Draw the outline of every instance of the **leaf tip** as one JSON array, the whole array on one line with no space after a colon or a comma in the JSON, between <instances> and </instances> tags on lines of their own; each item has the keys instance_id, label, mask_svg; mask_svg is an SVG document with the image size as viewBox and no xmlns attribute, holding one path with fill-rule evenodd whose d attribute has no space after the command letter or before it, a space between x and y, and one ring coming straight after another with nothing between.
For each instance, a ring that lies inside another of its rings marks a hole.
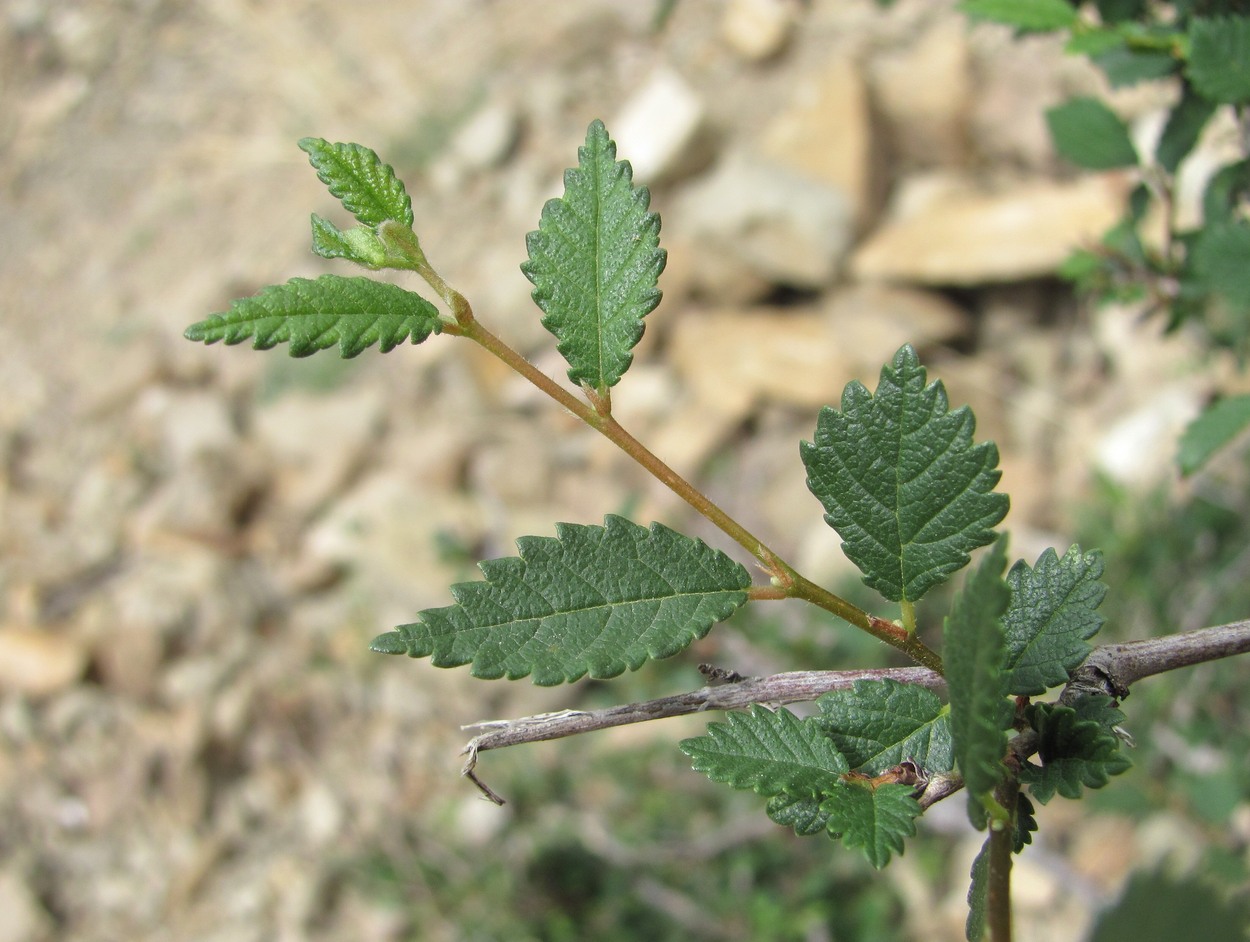
<instances>
[{"instance_id":1,"label":"leaf tip","mask_svg":"<svg viewBox=\"0 0 1250 942\"><path fill-rule=\"evenodd\" d=\"M394 655L408 654L408 647L399 631L390 631L379 635L370 642L369 649L375 653Z\"/></svg>"}]
</instances>

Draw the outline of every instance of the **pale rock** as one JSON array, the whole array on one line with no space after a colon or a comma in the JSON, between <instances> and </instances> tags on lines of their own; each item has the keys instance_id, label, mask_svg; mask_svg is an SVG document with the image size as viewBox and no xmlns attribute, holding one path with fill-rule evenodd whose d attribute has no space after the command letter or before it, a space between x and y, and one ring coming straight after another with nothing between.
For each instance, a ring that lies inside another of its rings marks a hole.
<instances>
[{"instance_id":1,"label":"pale rock","mask_svg":"<svg viewBox=\"0 0 1250 942\"><path fill-rule=\"evenodd\" d=\"M671 410L667 419L656 427L649 439L649 448L669 465L683 473L697 468L715 452L732 434L749 410L749 403L737 399L732 403L707 403L696 399ZM724 406L742 405L738 412Z\"/></svg>"},{"instance_id":2,"label":"pale rock","mask_svg":"<svg viewBox=\"0 0 1250 942\"><path fill-rule=\"evenodd\" d=\"M519 506L536 502L545 502L549 495L552 477L549 451L545 443L533 434L533 430L519 426L510 426L495 439L482 442L473 450L469 465L469 485L473 493L483 495L509 506Z\"/></svg>"},{"instance_id":3,"label":"pale rock","mask_svg":"<svg viewBox=\"0 0 1250 942\"><path fill-rule=\"evenodd\" d=\"M227 453L236 447L239 436L228 406L222 396L215 391L177 391L160 386L148 390L137 400L135 408L142 434L149 427L156 432L166 460L175 467L184 464L201 455Z\"/></svg>"},{"instance_id":4,"label":"pale rock","mask_svg":"<svg viewBox=\"0 0 1250 942\"><path fill-rule=\"evenodd\" d=\"M813 409L837 399L848 371L842 344L826 318L818 314L766 309L752 314L717 312L686 316L674 325L669 342L669 356L683 382L706 407L720 413L743 417L761 399Z\"/></svg>"},{"instance_id":5,"label":"pale rock","mask_svg":"<svg viewBox=\"0 0 1250 942\"><path fill-rule=\"evenodd\" d=\"M867 90L857 62L848 55L835 55L820 73L802 76L791 88L789 106L768 125L762 137L761 150L763 155L812 179L832 186L845 195L857 222L863 222L874 196L874 170L878 164Z\"/></svg>"},{"instance_id":6,"label":"pale rock","mask_svg":"<svg viewBox=\"0 0 1250 942\"><path fill-rule=\"evenodd\" d=\"M324 781L312 780L305 783L300 799L299 809L302 826L301 833L315 848L331 844L341 833L345 820L345 811L342 803L336 794Z\"/></svg>"},{"instance_id":7,"label":"pale rock","mask_svg":"<svg viewBox=\"0 0 1250 942\"><path fill-rule=\"evenodd\" d=\"M1184 160L1178 169L1176 184L1175 226L1181 231L1201 226L1204 217L1203 197L1212 177L1224 167L1236 162L1244 156L1241 131L1231 109L1223 108L1216 112L1205 127L1197 145Z\"/></svg>"},{"instance_id":8,"label":"pale rock","mask_svg":"<svg viewBox=\"0 0 1250 942\"><path fill-rule=\"evenodd\" d=\"M1071 183L1036 180L1021 183L1003 192L982 192L961 181L923 176L903 182L888 218L854 254L850 267L857 278L941 285L976 285L1052 275L1070 252L1082 244L1095 242L1121 216L1127 178L1111 174L1086 177Z\"/></svg>"},{"instance_id":9,"label":"pale rock","mask_svg":"<svg viewBox=\"0 0 1250 942\"><path fill-rule=\"evenodd\" d=\"M456 566L443 558L436 535L441 531L474 545L484 530L477 503L455 494L435 493L417 485L407 474L391 469L380 469L360 481L310 529L306 538L307 554L351 568L361 596L381 608L372 618L410 618L414 607L431 604L445 596L447 585L464 576Z\"/></svg>"},{"instance_id":10,"label":"pale rock","mask_svg":"<svg viewBox=\"0 0 1250 942\"><path fill-rule=\"evenodd\" d=\"M51 937L53 926L51 919L22 875L13 869L0 870L0 942L38 942Z\"/></svg>"},{"instance_id":11,"label":"pale rock","mask_svg":"<svg viewBox=\"0 0 1250 942\"><path fill-rule=\"evenodd\" d=\"M1203 397L1195 391L1177 384L1157 389L1149 400L1108 427L1094 446L1094 460L1097 467L1111 479L1123 485L1144 488L1168 479L1174 472L1175 443L1188 424L1201 410Z\"/></svg>"},{"instance_id":12,"label":"pale rock","mask_svg":"<svg viewBox=\"0 0 1250 942\"><path fill-rule=\"evenodd\" d=\"M845 357L853 360L858 374L875 375L882 365L890 362L900 347L908 343L920 350L965 338L972 329L971 318L967 312L939 294L909 287L867 283L832 292L825 308L830 327Z\"/></svg>"},{"instance_id":13,"label":"pale rock","mask_svg":"<svg viewBox=\"0 0 1250 942\"><path fill-rule=\"evenodd\" d=\"M796 16L796 4L790 0L730 0L721 21L721 33L724 40L733 51L746 60L756 62L772 58L782 50L788 41Z\"/></svg>"},{"instance_id":14,"label":"pale rock","mask_svg":"<svg viewBox=\"0 0 1250 942\"><path fill-rule=\"evenodd\" d=\"M674 299L697 299L703 303L730 306L749 306L766 298L775 287L768 277L743 263L737 255L721 251L712 251L697 237L687 238L670 232L665 237L668 259L661 283L667 305ZM665 216L666 228L669 217Z\"/></svg>"},{"instance_id":15,"label":"pale rock","mask_svg":"<svg viewBox=\"0 0 1250 942\"><path fill-rule=\"evenodd\" d=\"M240 448L232 452L205 453L196 455L177 468L132 517L132 536L141 546L158 548L166 537L187 538L226 546L237 537L240 515L266 482L266 468L250 449Z\"/></svg>"},{"instance_id":16,"label":"pale rock","mask_svg":"<svg viewBox=\"0 0 1250 942\"><path fill-rule=\"evenodd\" d=\"M873 97L888 126L894 150L904 164L911 166L948 166L964 164L968 150L968 125L972 83L966 24L960 17L938 19L908 46L881 54L870 60L869 73Z\"/></svg>"},{"instance_id":17,"label":"pale rock","mask_svg":"<svg viewBox=\"0 0 1250 942\"><path fill-rule=\"evenodd\" d=\"M680 197L668 215L672 231L699 251L699 261L709 257L719 263L744 265L773 282L801 288L820 288L834 281L854 231L852 202L842 190L809 178L774 162L739 151L728 154L711 173L690 186Z\"/></svg>"},{"instance_id":18,"label":"pale rock","mask_svg":"<svg viewBox=\"0 0 1250 942\"><path fill-rule=\"evenodd\" d=\"M636 185L652 185L668 181L697 169L708 157L705 135L706 111L700 96L680 74L669 68L660 68L651 75L623 106L608 128L618 144L618 158L628 159L633 169L633 178Z\"/></svg>"},{"instance_id":19,"label":"pale rock","mask_svg":"<svg viewBox=\"0 0 1250 942\"><path fill-rule=\"evenodd\" d=\"M274 474L273 496L290 514L302 519L316 512L364 467L372 450L380 438L386 414L382 391L378 387L364 386L357 389L338 390L332 395L294 391L258 407L253 414L253 433L258 444L269 457Z\"/></svg>"},{"instance_id":20,"label":"pale rock","mask_svg":"<svg viewBox=\"0 0 1250 942\"><path fill-rule=\"evenodd\" d=\"M23 627L8 626L0 628L0 690L15 692L36 697L43 697L65 690L77 682L83 676L88 660L86 648L74 637Z\"/></svg>"},{"instance_id":21,"label":"pale rock","mask_svg":"<svg viewBox=\"0 0 1250 942\"><path fill-rule=\"evenodd\" d=\"M507 100L495 99L478 110L467 119L453 135L450 146L452 152L462 165L476 171L485 170L497 167L507 160L516 144L520 128L520 119L516 108Z\"/></svg>"}]
</instances>

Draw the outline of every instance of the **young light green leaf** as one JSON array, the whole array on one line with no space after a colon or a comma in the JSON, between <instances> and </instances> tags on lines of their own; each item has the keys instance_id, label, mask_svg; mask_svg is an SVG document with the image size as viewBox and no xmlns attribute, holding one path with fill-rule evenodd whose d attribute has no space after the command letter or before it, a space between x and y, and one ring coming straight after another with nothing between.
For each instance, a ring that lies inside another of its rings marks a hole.
<instances>
[{"instance_id":1,"label":"young light green leaf","mask_svg":"<svg viewBox=\"0 0 1250 942\"><path fill-rule=\"evenodd\" d=\"M821 799L802 795L795 795L780 793L769 799L766 809L769 818L781 826L791 828L797 836L806 837L826 832L828 816L820 810Z\"/></svg>"},{"instance_id":2,"label":"young light green leaf","mask_svg":"<svg viewBox=\"0 0 1250 942\"><path fill-rule=\"evenodd\" d=\"M333 223L314 213L311 218L313 252L326 259L342 258L373 269L384 267L389 258L386 249L371 227L357 226L345 231L338 229Z\"/></svg>"},{"instance_id":3,"label":"young light green leaf","mask_svg":"<svg viewBox=\"0 0 1250 942\"><path fill-rule=\"evenodd\" d=\"M1203 129L1216 109L1216 104L1206 97L1196 93L1191 84L1185 83L1181 100L1171 111L1156 148L1155 157L1160 166L1170 173L1174 173L1183 159L1193 150Z\"/></svg>"},{"instance_id":4,"label":"young light green leaf","mask_svg":"<svg viewBox=\"0 0 1250 942\"><path fill-rule=\"evenodd\" d=\"M1022 559L1012 567L1006 579L1011 591L1011 602L1003 621L1006 641L1007 694L1033 696L1067 682L1070 672L1084 661L1092 648L1086 641L1099 631L1104 620L1096 611L1106 593L1106 586L1099 581L1105 567L1099 552L1082 553L1080 547L1073 545L1061 560L1052 548L1044 551L1031 569Z\"/></svg>"},{"instance_id":5,"label":"young light green leaf","mask_svg":"<svg viewBox=\"0 0 1250 942\"><path fill-rule=\"evenodd\" d=\"M585 145L578 150L579 167L565 171L565 196L548 201L543 209L539 229L526 236L529 260L520 267L534 286L532 296L545 315L541 323L559 340L558 348L569 364L568 376L574 383L585 384L603 394L620 380L632 361L632 350L644 332L643 318L659 304L658 278L666 264L666 252L659 247L660 216L647 210L650 198L648 188L632 186L632 169L627 161L616 161L616 148L602 122L595 120L588 128Z\"/></svg>"},{"instance_id":6,"label":"young light green leaf","mask_svg":"<svg viewBox=\"0 0 1250 942\"><path fill-rule=\"evenodd\" d=\"M304 357L338 344L341 357L350 359L377 342L381 351L386 353L409 338L414 345L439 332L441 323L438 310L421 296L396 286L363 278L325 275L313 281L298 278L277 286L269 286L253 297L234 301L227 312L214 314L190 326L183 335L189 340L211 344L223 340L228 346L252 338L254 349L267 349L288 341L290 356Z\"/></svg>"},{"instance_id":7,"label":"young light green leaf","mask_svg":"<svg viewBox=\"0 0 1250 942\"><path fill-rule=\"evenodd\" d=\"M704 773L712 780L767 796L784 794L812 798L819 797L840 784L839 776L848 770L846 760L815 724L802 720L782 707L775 712L755 704L748 712L730 712L725 723L709 723L706 735L683 740L679 746L693 761L693 768Z\"/></svg>"},{"instance_id":8,"label":"young light green leaf","mask_svg":"<svg viewBox=\"0 0 1250 942\"><path fill-rule=\"evenodd\" d=\"M951 730L956 763L963 774L970 799L977 800L991 792L1002 778L1007 739L1005 731L1011 720L1009 705L1005 700L1004 673L1006 650L1001 620L1008 607L1011 593L1001 576L1006 563L1004 546L1000 539L968 577L944 622L944 660L950 699Z\"/></svg>"},{"instance_id":9,"label":"young light green leaf","mask_svg":"<svg viewBox=\"0 0 1250 942\"><path fill-rule=\"evenodd\" d=\"M840 835L844 847L861 849L875 869L881 869L888 864L893 854L902 854L905 838L916 835L915 819L921 812L920 806L913 796L915 789L911 786L892 783L874 785L867 780L851 779L828 795L820 806L821 812L827 815L827 828L831 834Z\"/></svg>"},{"instance_id":10,"label":"young light green leaf","mask_svg":"<svg viewBox=\"0 0 1250 942\"><path fill-rule=\"evenodd\" d=\"M1104 696L1082 697L1075 708L1046 703L1031 704L1025 714L1038 735L1040 766L1027 762L1021 771L1021 781L1030 785L1030 794L1044 805L1057 793L1069 799L1081 798L1083 787L1100 788L1107 784L1111 776L1123 773L1133 764L1122 752L1120 739L1110 728L1123 721L1123 714L1110 705L1110 699Z\"/></svg>"},{"instance_id":11,"label":"young light green leaf","mask_svg":"<svg viewBox=\"0 0 1250 942\"><path fill-rule=\"evenodd\" d=\"M354 143L331 143L319 138L305 137L297 145L308 154L310 162L323 183L362 224L374 227L387 220L395 220L412 227L414 219L410 198L391 166L382 162L373 150Z\"/></svg>"},{"instance_id":12,"label":"young light green leaf","mask_svg":"<svg viewBox=\"0 0 1250 942\"><path fill-rule=\"evenodd\" d=\"M609 514L603 527L557 523L557 538L525 537L517 541L521 556L484 561L480 566L486 581L455 584L451 590L457 605L422 611L417 621L374 639L372 650L392 654L401 646L410 657L430 656L435 667L470 665L474 677L517 679L531 674L536 685L553 685L582 677L607 678L639 667L648 660L672 656L706 634L714 623L726 619L746 601L751 574L725 554L656 523L647 528Z\"/></svg>"},{"instance_id":13,"label":"young light green leaf","mask_svg":"<svg viewBox=\"0 0 1250 942\"><path fill-rule=\"evenodd\" d=\"M1217 102L1235 104L1250 102L1250 16L1226 16L1222 17L1196 17L1190 22L1189 37L1190 50L1186 75L1203 96Z\"/></svg>"},{"instance_id":14,"label":"young light green leaf","mask_svg":"<svg viewBox=\"0 0 1250 942\"><path fill-rule=\"evenodd\" d=\"M962 0L958 7L970 17L1004 24L1025 32L1046 31L1071 28L1078 22L1077 11L1064 0Z\"/></svg>"},{"instance_id":15,"label":"young light green leaf","mask_svg":"<svg viewBox=\"0 0 1250 942\"><path fill-rule=\"evenodd\" d=\"M991 837L986 838L972 865L970 874L971 880L967 897L969 912L965 926L965 934L968 942L980 942L984 935L988 882Z\"/></svg>"},{"instance_id":16,"label":"young light green leaf","mask_svg":"<svg viewBox=\"0 0 1250 942\"><path fill-rule=\"evenodd\" d=\"M945 389L939 381L925 386L926 374L911 346L902 347L891 365L883 368L875 396L857 381L846 386L839 411L826 406L820 413L814 443L802 442L801 455L808 474L807 485L826 510L825 520L842 536L845 554L862 570L865 583L892 601L914 601L968 563L968 552L993 540L992 528L1002 519L1008 509L1008 497L992 492L999 479L997 448L991 443L972 444L975 421L967 406L950 412Z\"/></svg>"},{"instance_id":17,"label":"young light green leaf","mask_svg":"<svg viewBox=\"0 0 1250 942\"><path fill-rule=\"evenodd\" d=\"M1212 455L1232 441L1250 426L1250 393L1221 399L1209 407L1188 425L1181 437L1179 445L1178 462L1182 474L1189 475L1201 468Z\"/></svg>"},{"instance_id":18,"label":"young light green leaf","mask_svg":"<svg viewBox=\"0 0 1250 942\"><path fill-rule=\"evenodd\" d=\"M1135 166L1139 160L1124 122L1103 102L1090 96L1074 99L1046 111L1046 119L1056 148L1061 155L1080 167L1098 170Z\"/></svg>"},{"instance_id":19,"label":"young light green leaf","mask_svg":"<svg viewBox=\"0 0 1250 942\"><path fill-rule=\"evenodd\" d=\"M953 760L949 713L936 694L927 689L886 679L882 681L857 681L853 689L831 692L819 698L820 715L810 721L820 726L846 758L852 769L875 775L906 760L911 760L929 773L951 771Z\"/></svg>"}]
</instances>

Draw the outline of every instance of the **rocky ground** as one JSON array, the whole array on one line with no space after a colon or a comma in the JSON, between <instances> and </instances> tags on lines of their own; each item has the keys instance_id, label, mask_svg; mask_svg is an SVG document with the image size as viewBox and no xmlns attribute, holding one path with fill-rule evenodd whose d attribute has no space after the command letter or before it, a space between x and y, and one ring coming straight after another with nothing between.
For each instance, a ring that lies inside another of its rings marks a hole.
<instances>
[{"instance_id":1,"label":"rocky ground","mask_svg":"<svg viewBox=\"0 0 1250 942\"><path fill-rule=\"evenodd\" d=\"M0 941L457 938L454 925L413 927L402 909L343 883L343 864L389 841L398 815L420 840L480 846L507 839L506 820L457 778L462 722L566 706L574 692L495 684L367 653L369 638L427 606L447 604L447 583L471 577L470 557L508 554L517 535L551 533L554 520L593 522L621 508L713 538L673 498L491 361L449 338L349 362L193 346L180 338L186 325L271 282L342 269L308 253L308 213L338 216L294 142L306 134L373 145L408 182L427 254L487 322L553 374L562 374L518 270L525 239L593 117L603 117L663 216L669 268L634 369L615 395L623 422L818 580L845 576L836 541L805 488L796 445L850 378L867 380L907 340L1000 447L1016 554L1070 543L1070 509L1096 467L1133 486L1166 479L1177 426L1193 413L1221 373L1129 309L1081 310L1051 276L1069 248L1115 220L1128 179L1074 174L1051 153L1041 112L1071 93L1104 91L1095 74L1052 42L969 25L944 2L680 0L662 31L651 29L662 3L439 0L269 4L230 0L9 0L0 15L0 758ZM1135 837L1113 820L1091 856L1038 852L1020 894L1023 934L1061 908L1074 938L1133 858L1104 852ZM1153 86L1117 93L1113 102L1142 135L1153 134L1173 90ZM917 920L935 904L953 913L929 937L960 937L959 890L943 903L892 870Z\"/></svg>"}]
</instances>

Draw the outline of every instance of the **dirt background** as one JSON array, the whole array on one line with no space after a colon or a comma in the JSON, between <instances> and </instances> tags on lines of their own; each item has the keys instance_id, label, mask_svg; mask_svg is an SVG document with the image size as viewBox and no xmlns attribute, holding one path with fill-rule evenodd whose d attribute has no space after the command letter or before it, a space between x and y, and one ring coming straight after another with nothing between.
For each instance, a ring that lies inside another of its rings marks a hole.
<instances>
[{"instance_id":1,"label":"dirt background","mask_svg":"<svg viewBox=\"0 0 1250 942\"><path fill-rule=\"evenodd\" d=\"M617 401L627 425L815 577L837 581L847 569L803 482L796 441L810 436L816 410L910 339L1001 448L1015 553L1070 543L1071 509L1097 466L1133 487L1167 479L1174 430L1228 372L1127 310L1082 311L1050 276L1066 247L1108 222L1127 181L1111 175L1083 183L1049 151L1040 112L1074 91L1103 91L1097 76L1044 39L1015 43L1006 31L969 25L944 2L679 3L657 32L658 3L423 0L334 3L8 0L0 11L0 912L0 940L458 939L455 913L414 927L409 910L357 888L346 874L377 847L457 861L461 897L474 897L473 855L503 853L521 822L483 802L457 777L463 722L576 705L582 693L491 683L367 653L370 637L447 598L447 583L472 577L471 558L509 554L515 537L625 509L716 540L673 499L479 353L446 339L349 362L193 346L180 338L186 325L269 283L347 269L309 254L308 213L343 220L294 143L305 134L374 146L407 180L426 252L488 324L559 376L519 269L525 238L594 116L632 129L621 155L654 151L654 206L665 214L666 294ZM1112 818L1021 862L1021 938L1077 938L1151 838ZM906 863L887 872L925 937L959 938L963 854L949 885L927 886ZM709 658L747 673L797 667L727 628L655 693L699 686L692 664ZM1172 91L1153 87L1120 94L1115 103L1147 135ZM590 755L691 734L698 722L608 737ZM902 192L937 210L938 227L897 234ZM536 745L496 784L500 789L570 753ZM1037 230L1024 240L973 231L991 209ZM1043 235L1045 207L1071 198L1057 232ZM925 827L959 832L958 809ZM702 935L740 939L731 924ZM751 213L731 211L759 188ZM779 839L746 824L746 839Z\"/></svg>"}]
</instances>

